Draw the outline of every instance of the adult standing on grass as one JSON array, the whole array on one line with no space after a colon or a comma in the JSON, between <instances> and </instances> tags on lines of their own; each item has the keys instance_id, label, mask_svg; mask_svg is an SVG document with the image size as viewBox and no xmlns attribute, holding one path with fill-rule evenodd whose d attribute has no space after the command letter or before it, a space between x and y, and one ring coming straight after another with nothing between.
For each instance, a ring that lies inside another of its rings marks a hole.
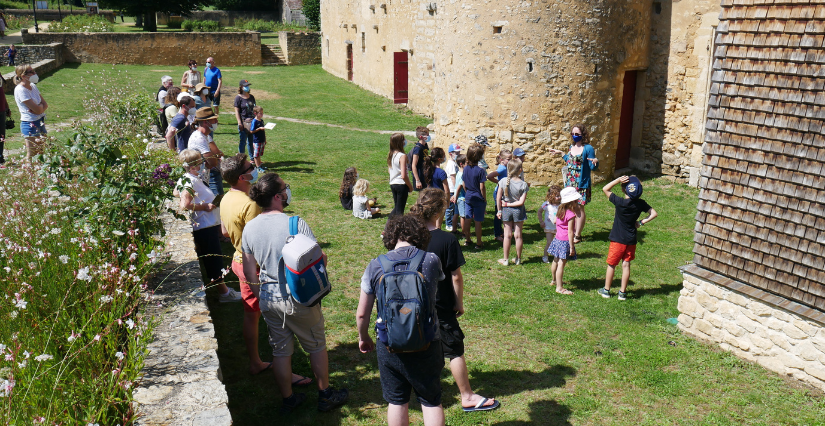
<instances>
[{"instance_id":1,"label":"adult standing on grass","mask_svg":"<svg viewBox=\"0 0 825 426\"><path fill-rule=\"evenodd\" d=\"M194 129L188 119L189 112L195 109L195 100L185 94L181 99L181 107L176 115L169 124L165 137L170 150L180 152L188 148L188 141Z\"/></svg>"},{"instance_id":2,"label":"adult standing on grass","mask_svg":"<svg viewBox=\"0 0 825 426\"><path fill-rule=\"evenodd\" d=\"M582 196L579 202L582 206L580 217L576 217L576 232L574 236L574 242L579 244L582 240L582 232L586 219L584 206L591 201L591 172L599 167L594 148L590 144L589 132L584 124L576 124L571 130L571 135L573 142L567 154L562 151L553 149L548 150L552 154L563 155L567 172L563 175L565 187L575 187Z\"/></svg>"},{"instance_id":3,"label":"adult standing on grass","mask_svg":"<svg viewBox=\"0 0 825 426\"><path fill-rule=\"evenodd\" d=\"M209 178L208 180L210 189L215 196L224 194L221 176L219 168L220 160L224 155L218 147L210 135L217 129L218 123L218 117L209 106L196 111L194 120L196 124L196 130L189 136L188 148L196 150L202 154L206 162L206 166L209 171Z\"/></svg>"},{"instance_id":4,"label":"adult standing on grass","mask_svg":"<svg viewBox=\"0 0 825 426\"><path fill-rule=\"evenodd\" d=\"M250 154L253 153L253 148L251 134L249 133L251 124L254 117L253 109L256 105L255 97L250 92L250 87L251 83L244 79L239 82L238 94L234 101L234 108L239 134L239 140L238 153L245 153L247 148Z\"/></svg>"},{"instance_id":5,"label":"adult standing on grass","mask_svg":"<svg viewBox=\"0 0 825 426\"><path fill-rule=\"evenodd\" d=\"M202 81L202 77L197 68L197 62L194 60L190 60L188 63L188 70L184 72L181 83L181 87L183 91L193 92L196 85Z\"/></svg>"},{"instance_id":6,"label":"adult standing on grass","mask_svg":"<svg viewBox=\"0 0 825 426\"><path fill-rule=\"evenodd\" d=\"M203 74L204 76L204 83L209 89L207 96L211 101L213 109L217 115L219 113L220 97L220 93L222 86L222 75L220 70L215 65L213 56L206 59L206 68Z\"/></svg>"},{"instance_id":7,"label":"adult standing on grass","mask_svg":"<svg viewBox=\"0 0 825 426\"><path fill-rule=\"evenodd\" d=\"M302 347L309 355L311 367L317 381L318 391L318 411L329 411L344 404L348 397L347 389L333 389L329 383L329 369L323 315L320 304L308 308L295 303L287 292L286 284L278 280L279 263L286 239L289 235L289 216L282 211L288 205L289 187L276 173L267 173L250 189L249 197L263 209L259 215L247 223L242 234L243 269L245 278L253 293L259 300L261 312L267 324L270 344L273 351L274 374L283 400L283 411L289 412L306 400L305 393L294 393L291 361L293 352L293 342L296 336ZM297 231L315 241L315 236L306 222L299 218ZM260 265L260 275L255 265Z\"/></svg>"},{"instance_id":8,"label":"adult standing on grass","mask_svg":"<svg viewBox=\"0 0 825 426\"><path fill-rule=\"evenodd\" d=\"M470 385L466 361L464 355L464 334L458 322L457 318L466 313L463 302L464 282L461 267L466 263L457 238L453 233L442 231L438 225L439 220L444 214L450 203L444 192L433 188L427 188L420 193L417 201L411 208L411 213L419 216L430 232L431 238L426 250L436 255L441 261L441 268L445 278L438 282L436 301L436 309L439 325L440 342L444 358L449 359L449 367L460 392L462 407L465 412L494 410L500 406L500 402L492 398L486 398L474 393Z\"/></svg>"},{"instance_id":9,"label":"adult standing on grass","mask_svg":"<svg viewBox=\"0 0 825 426\"><path fill-rule=\"evenodd\" d=\"M4 146L6 135L6 127L5 125L7 117L11 117L11 111L8 104L5 93L1 93L0 96L0 168L5 168L4 163L5 163L4 152ZM0 87L3 87L5 83L5 79L0 74Z\"/></svg>"},{"instance_id":10,"label":"adult standing on grass","mask_svg":"<svg viewBox=\"0 0 825 426\"><path fill-rule=\"evenodd\" d=\"M22 64L15 68L15 74L14 81L16 85L14 92L16 102L21 115L20 129L25 139L28 160L30 161L33 156L42 153L42 143L39 136L47 134L45 123L45 112L49 106L36 87L39 77L29 64Z\"/></svg>"},{"instance_id":11,"label":"adult standing on grass","mask_svg":"<svg viewBox=\"0 0 825 426\"><path fill-rule=\"evenodd\" d=\"M403 215L409 194L414 189L407 173L407 157L404 151L406 140L402 133L394 133L390 139L390 149L387 160L388 170L390 180L389 182L393 197L394 206L392 211L390 212L389 217Z\"/></svg>"}]
</instances>

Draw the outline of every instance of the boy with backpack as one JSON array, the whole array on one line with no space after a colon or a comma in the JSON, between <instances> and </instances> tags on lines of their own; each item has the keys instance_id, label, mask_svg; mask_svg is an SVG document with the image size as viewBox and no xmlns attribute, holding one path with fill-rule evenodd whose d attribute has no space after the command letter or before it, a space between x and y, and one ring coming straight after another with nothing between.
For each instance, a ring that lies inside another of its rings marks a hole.
<instances>
[{"instance_id":1,"label":"boy with backpack","mask_svg":"<svg viewBox=\"0 0 825 426\"><path fill-rule=\"evenodd\" d=\"M605 287L597 291L604 298L610 298L610 290L616 266L622 261L622 269L621 286L617 299L621 301L626 300L630 271L630 263L635 257L637 238L637 229L649 222L657 217L657 212L641 198L643 188L639 179L635 176L621 176L603 187L603 192L615 207L615 213L613 226L609 236L610 243L607 264ZM625 197L621 198L612 193L611 189L620 182ZM638 219L644 211L649 215L640 221Z\"/></svg>"},{"instance_id":2,"label":"boy with backpack","mask_svg":"<svg viewBox=\"0 0 825 426\"><path fill-rule=\"evenodd\" d=\"M438 282L444 279L440 261L436 255L425 251L432 236L418 217L409 214L390 218L383 233L384 246L390 251L369 263L362 277L360 298L356 316L360 352L366 353L376 350L384 399L389 403L387 423L391 425L409 425L409 400L413 389L421 403L425 426L445 425L440 377L444 364L435 307ZM378 299L376 329L379 342L375 344L368 332L372 307Z\"/></svg>"}]
</instances>

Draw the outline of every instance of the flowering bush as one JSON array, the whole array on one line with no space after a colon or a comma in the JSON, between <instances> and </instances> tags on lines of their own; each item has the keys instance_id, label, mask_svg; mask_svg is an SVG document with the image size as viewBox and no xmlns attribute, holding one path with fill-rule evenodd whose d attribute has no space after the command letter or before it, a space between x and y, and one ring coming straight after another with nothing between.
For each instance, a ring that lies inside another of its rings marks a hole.
<instances>
[{"instance_id":1,"label":"flowering bush","mask_svg":"<svg viewBox=\"0 0 825 426\"><path fill-rule=\"evenodd\" d=\"M295 31L307 31L308 27L293 24L257 19L253 19L235 18L234 27L238 29L262 32Z\"/></svg>"},{"instance_id":2,"label":"flowering bush","mask_svg":"<svg viewBox=\"0 0 825 426\"><path fill-rule=\"evenodd\" d=\"M148 150L144 139L151 117L144 115L139 101L135 107L117 107L107 96L130 98L123 93L104 95L100 101L112 107L93 116L89 124L76 125L72 136L61 142L51 140L36 166L13 167L0 177L0 287L4 300L0 306L0 424L27 424L33 421L66 424L130 424L136 415L131 404L132 389L141 369L152 324L140 311L149 296L141 292L161 249L162 226L158 218L180 172L168 165L174 158L166 150ZM126 133L142 126L143 133Z\"/></svg>"},{"instance_id":3,"label":"flowering bush","mask_svg":"<svg viewBox=\"0 0 825 426\"><path fill-rule=\"evenodd\" d=\"M204 20L184 20L182 23L182 28L189 31L202 32L217 32L224 31L224 29L218 21Z\"/></svg>"},{"instance_id":4,"label":"flowering bush","mask_svg":"<svg viewBox=\"0 0 825 426\"><path fill-rule=\"evenodd\" d=\"M71 15L66 17L61 21L51 21L45 32L114 32L114 25L101 15Z\"/></svg>"},{"instance_id":5,"label":"flowering bush","mask_svg":"<svg viewBox=\"0 0 825 426\"><path fill-rule=\"evenodd\" d=\"M6 25L7 30L19 29L24 28L31 28L34 24L33 16L28 15L18 16L9 14L5 15Z\"/></svg>"}]
</instances>

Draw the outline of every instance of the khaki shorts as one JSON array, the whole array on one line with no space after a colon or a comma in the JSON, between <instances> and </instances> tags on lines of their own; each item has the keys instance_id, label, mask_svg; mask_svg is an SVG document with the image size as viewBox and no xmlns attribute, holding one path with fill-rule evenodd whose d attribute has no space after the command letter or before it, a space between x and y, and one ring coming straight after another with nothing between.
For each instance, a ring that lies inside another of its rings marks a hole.
<instances>
[{"instance_id":1,"label":"khaki shorts","mask_svg":"<svg viewBox=\"0 0 825 426\"><path fill-rule=\"evenodd\" d=\"M269 341L272 348L274 357L292 356L294 349L294 336L298 338L302 348L309 354L320 352L326 349L324 319L320 304L309 308L292 303L291 299L267 300L259 300L263 318L267 324L269 335Z\"/></svg>"}]
</instances>

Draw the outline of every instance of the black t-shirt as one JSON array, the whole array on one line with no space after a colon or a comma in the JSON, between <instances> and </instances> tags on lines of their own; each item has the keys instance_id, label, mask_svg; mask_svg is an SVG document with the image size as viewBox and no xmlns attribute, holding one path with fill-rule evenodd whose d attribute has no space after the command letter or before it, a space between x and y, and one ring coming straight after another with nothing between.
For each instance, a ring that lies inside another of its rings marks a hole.
<instances>
[{"instance_id":1,"label":"black t-shirt","mask_svg":"<svg viewBox=\"0 0 825 426\"><path fill-rule=\"evenodd\" d=\"M256 102L254 96L250 94L249 99L244 99L240 94L236 96L234 103L234 107L239 108L240 115L242 120L250 119L250 120L254 118L254 114L252 110L256 105Z\"/></svg>"},{"instance_id":2,"label":"black t-shirt","mask_svg":"<svg viewBox=\"0 0 825 426\"><path fill-rule=\"evenodd\" d=\"M418 143L416 143L409 158L411 166L412 164L413 156L418 155L418 162L416 163L416 167L418 175L421 180L422 186L426 187L426 180L423 174L423 170L425 157L429 156L429 151L427 145ZM415 184L414 180L412 184Z\"/></svg>"},{"instance_id":3,"label":"black t-shirt","mask_svg":"<svg viewBox=\"0 0 825 426\"><path fill-rule=\"evenodd\" d=\"M440 319L447 315L456 315L454 310L456 299L452 281L452 272L458 269L466 263L458 241L456 237L451 233L436 229L431 232L431 239L426 251L433 253L439 257L445 278L438 283L438 292L436 298L436 308Z\"/></svg>"},{"instance_id":4,"label":"black t-shirt","mask_svg":"<svg viewBox=\"0 0 825 426\"><path fill-rule=\"evenodd\" d=\"M343 196L339 196L339 198L343 208L346 210L353 210L353 186L349 186L349 187L346 191Z\"/></svg>"},{"instance_id":5,"label":"black t-shirt","mask_svg":"<svg viewBox=\"0 0 825 426\"><path fill-rule=\"evenodd\" d=\"M637 245L637 232L635 224L638 219L643 212L647 212L651 210L651 206L646 203L643 199L637 199L621 198L615 194L610 193L609 201L615 205L615 211L613 227L609 236L609 240L620 244L629 245Z\"/></svg>"}]
</instances>

